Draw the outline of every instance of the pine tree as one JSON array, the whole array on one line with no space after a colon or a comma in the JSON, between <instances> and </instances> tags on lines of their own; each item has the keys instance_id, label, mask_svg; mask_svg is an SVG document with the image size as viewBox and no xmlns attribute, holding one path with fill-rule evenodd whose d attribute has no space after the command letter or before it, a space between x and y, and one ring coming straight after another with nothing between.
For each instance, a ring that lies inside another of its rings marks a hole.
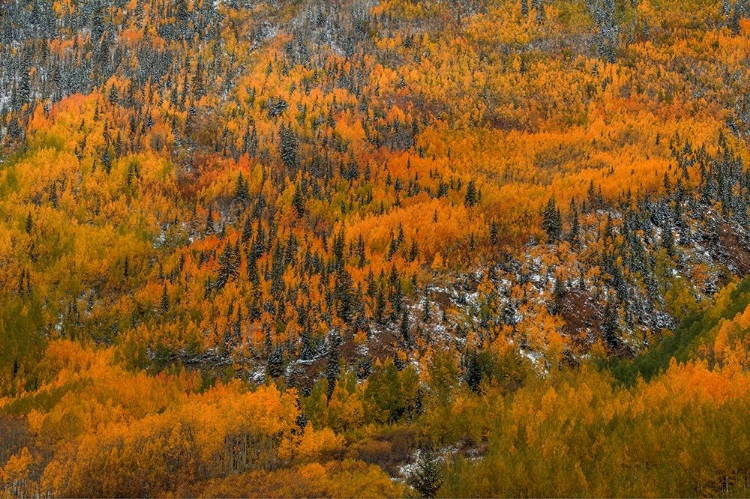
<instances>
[{"instance_id":1,"label":"pine tree","mask_svg":"<svg viewBox=\"0 0 750 499\"><path fill-rule=\"evenodd\" d=\"M20 83L18 89L18 96L20 100L20 105L26 104L30 102L31 98L30 64L25 58L20 73Z\"/></svg>"},{"instance_id":2,"label":"pine tree","mask_svg":"<svg viewBox=\"0 0 750 499\"><path fill-rule=\"evenodd\" d=\"M164 282L162 296L160 302L160 310L162 314L166 314L169 310L170 304L169 297L167 291L167 286Z\"/></svg>"},{"instance_id":3,"label":"pine tree","mask_svg":"<svg viewBox=\"0 0 750 499\"><path fill-rule=\"evenodd\" d=\"M562 304L565 293L565 287L562 278L559 276L556 277L553 289L553 298L551 314L559 314L562 310Z\"/></svg>"},{"instance_id":4,"label":"pine tree","mask_svg":"<svg viewBox=\"0 0 750 499\"><path fill-rule=\"evenodd\" d=\"M431 322L432 317L429 296L429 292L426 291L423 299L422 320L427 323Z\"/></svg>"},{"instance_id":5,"label":"pine tree","mask_svg":"<svg viewBox=\"0 0 750 499\"><path fill-rule=\"evenodd\" d=\"M240 173L237 179L233 198L235 202L239 204L244 208L249 204L250 200L249 190L247 182L241 172Z\"/></svg>"},{"instance_id":6,"label":"pine tree","mask_svg":"<svg viewBox=\"0 0 750 499\"><path fill-rule=\"evenodd\" d=\"M217 279L214 284L215 289L220 290L232 279L239 277L240 259L239 253L235 246L227 242L219 259L219 270Z\"/></svg>"},{"instance_id":7,"label":"pine tree","mask_svg":"<svg viewBox=\"0 0 750 499\"><path fill-rule=\"evenodd\" d=\"M282 160L287 167L294 169L296 169L298 165L298 140L296 135L290 126L283 123L279 131L280 141L280 150L279 150Z\"/></svg>"},{"instance_id":8,"label":"pine tree","mask_svg":"<svg viewBox=\"0 0 750 499\"><path fill-rule=\"evenodd\" d=\"M252 237L253 233L251 217L246 217L243 224L243 228L241 236L241 243L244 245L248 243Z\"/></svg>"},{"instance_id":9,"label":"pine tree","mask_svg":"<svg viewBox=\"0 0 750 499\"><path fill-rule=\"evenodd\" d=\"M666 250L669 256L674 256L674 236L672 230L671 224L666 223L663 229L662 241L662 245Z\"/></svg>"},{"instance_id":10,"label":"pine tree","mask_svg":"<svg viewBox=\"0 0 750 499\"><path fill-rule=\"evenodd\" d=\"M616 349L619 345L619 339L617 335L618 328L617 313L616 307L608 300L606 304L603 316L603 321L602 325L603 335L606 344L612 349Z\"/></svg>"},{"instance_id":11,"label":"pine tree","mask_svg":"<svg viewBox=\"0 0 750 499\"><path fill-rule=\"evenodd\" d=\"M298 185L295 189L294 195L292 199L292 206L295 210L297 216L301 218L304 214L305 206L305 202L301 187Z\"/></svg>"},{"instance_id":12,"label":"pine tree","mask_svg":"<svg viewBox=\"0 0 750 499\"><path fill-rule=\"evenodd\" d=\"M741 27L740 22L741 15L740 11L741 7L739 1L735 1L734 7L731 16L729 20L728 25L733 35L735 36L739 35Z\"/></svg>"},{"instance_id":13,"label":"pine tree","mask_svg":"<svg viewBox=\"0 0 750 499\"><path fill-rule=\"evenodd\" d=\"M91 23L91 41L98 44L100 41L104 32L104 15L103 11L104 7L100 4L101 5L96 6L92 16Z\"/></svg>"},{"instance_id":14,"label":"pine tree","mask_svg":"<svg viewBox=\"0 0 750 499\"><path fill-rule=\"evenodd\" d=\"M571 200L571 230L568 237L569 242L573 245L574 248L578 247L579 243L580 231L580 223L579 219L578 210L575 203L575 200Z\"/></svg>"},{"instance_id":15,"label":"pine tree","mask_svg":"<svg viewBox=\"0 0 750 499\"><path fill-rule=\"evenodd\" d=\"M344 322L348 322L351 317L351 313L353 308L352 281L350 274L343 268L336 273L334 288L334 298L337 304L337 314Z\"/></svg>"},{"instance_id":16,"label":"pine tree","mask_svg":"<svg viewBox=\"0 0 750 499\"><path fill-rule=\"evenodd\" d=\"M401 335L401 338L404 344L409 345L411 341L410 334L410 330L408 314L407 309L403 308L400 326L399 330Z\"/></svg>"},{"instance_id":17,"label":"pine tree","mask_svg":"<svg viewBox=\"0 0 750 499\"><path fill-rule=\"evenodd\" d=\"M464 376L465 381L471 390L477 393L479 392L479 387L483 378L483 374L476 351L469 354L468 362Z\"/></svg>"},{"instance_id":18,"label":"pine tree","mask_svg":"<svg viewBox=\"0 0 750 499\"><path fill-rule=\"evenodd\" d=\"M357 241L357 265L359 269L364 268L367 262L366 259L365 248L365 244L362 235L360 234ZM372 273L369 274L372 276ZM369 286L369 280L368 283Z\"/></svg>"},{"instance_id":19,"label":"pine tree","mask_svg":"<svg viewBox=\"0 0 750 499\"><path fill-rule=\"evenodd\" d=\"M549 243L556 243L560 238L562 230L561 216L553 198L551 198L547 204L542 214L543 218L542 227L547 232Z\"/></svg>"},{"instance_id":20,"label":"pine tree","mask_svg":"<svg viewBox=\"0 0 750 499\"><path fill-rule=\"evenodd\" d=\"M434 498L442 485L443 479L443 473L437 459L430 448L420 453L416 468L409 479L409 483L423 498Z\"/></svg>"},{"instance_id":21,"label":"pine tree","mask_svg":"<svg viewBox=\"0 0 750 499\"><path fill-rule=\"evenodd\" d=\"M112 106L116 106L119 102L119 94L116 85L113 84L110 88L109 94L108 95L108 99L110 103Z\"/></svg>"},{"instance_id":22,"label":"pine tree","mask_svg":"<svg viewBox=\"0 0 750 499\"><path fill-rule=\"evenodd\" d=\"M272 350L272 352L268 359L267 365L267 369L268 375L272 378L276 378L280 377L283 373L283 351L281 345L276 345Z\"/></svg>"},{"instance_id":23,"label":"pine tree","mask_svg":"<svg viewBox=\"0 0 750 499\"><path fill-rule=\"evenodd\" d=\"M538 0L537 2L536 13L536 17L535 19L537 23L544 23L546 19L546 12L543 0Z\"/></svg>"},{"instance_id":24,"label":"pine tree","mask_svg":"<svg viewBox=\"0 0 750 499\"><path fill-rule=\"evenodd\" d=\"M338 233L334 236L333 247L334 266L337 269L343 268L345 262L344 260L345 238L343 226Z\"/></svg>"},{"instance_id":25,"label":"pine tree","mask_svg":"<svg viewBox=\"0 0 750 499\"><path fill-rule=\"evenodd\" d=\"M382 323L384 316L385 309L386 305L386 301L382 287L379 287L377 293L376 298L374 318L378 323Z\"/></svg>"},{"instance_id":26,"label":"pine tree","mask_svg":"<svg viewBox=\"0 0 750 499\"><path fill-rule=\"evenodd\" d=\"M478 196L476 186L473 179L468 183L466 192L464 202L467 207L471 207L477 204L478 200Z\"/></svg>"},{"instance_id":27,"label":"pine tree","mask_svg":"<svg viewBox=\"0 0 750 499\"><path fill-rule=\"evenodd\" d=\"M592 179L589 185L587 192L588 210L595 211L601 208L599 200L594 184Z\"/></svg>"},{"instance_id":28,"label":"pine tree","mask_svg":"<svg viewBox=\"0 0 750 499\"><path fill-rule=\"evenodd\" d=\"M339 358L339 345L336 337L332 342L327 358L326 370L325 373L327 381L327 391L326 395L328 400L330 400L337 382L340 371Z\"/></svg>"},{"instance_id":29,"label":"pine tree","mask_svg":"<svg viewBox=\"0 0 750 499\"><path fill-rule=\"evenodd\" d=\"M50 187L49 200L49 201L52 206L55 210L58 206L58 197L57 190L56 181L53 181Z\"/></svg>"},{"instance_id":30,"label":"pine tree","mask_svg":"<svg viewBox=\"0 0 750 499\"><path fill-rule=\"evenodd\" d=\"M497 222L493 220L490 225L489 232L490 239L490 243L493 245L497 245L498 241L498 236L499 230Z\"/></svg>"},{"instance_id":31,"label":"pine tree","mask_svg":"<svg viewBox=\"0 0 750 499\"><path fill-rule=\"evenodd\" d=\"M412 243L409 252L409 256L408 261L410 262L414 262L417 258L419 254L419 247L416 238L412 240Z\"/></svg>"},{"instance_id":32,"label":"pine tree","mask_svg":"<svg viewBox=\"0 0 750 499\"><path fill-rule=\"evenodd\" d=\"M105 147L101 157L101 162L106 173L109 174L111 171L111 165L112 167L111 158L109 152L109 147Z\"/></svg>"},{"instance_id":33,"label":"pine tree","mask_svg":"<svg viewBox=\"0 0 750 499\"><path fill-rule=\"evenodd\" d=\"M213 205L209 205L209 207L206 219L206 223L204 231L204 234L207 236L214 234L216 232L214 223L213 218Z\"/></svg>"},{"instance_id":34,"label":"pine tree","mask_svg":"<svg viewBox=\"0 0 750 499\"><path fill-rule=\"evenodd\" d=\"M300 355L299 353L300 360L311 360L314 356L314 352L310 333L309 329L305 328L301 334L300 343Z\"/></svg>"},{"instance_id":35,"label":"pine tree","mask_svg":"<svg viewBox=\"0 0 750 499\"><path fill-rule=\"evenodd\" d=\"M251 252L248 257L247 266L247 271L248 279L253 285L257 286L260 282L260 278L257 265L257 261L255 255Z\"/></svg>"}]
</instances>

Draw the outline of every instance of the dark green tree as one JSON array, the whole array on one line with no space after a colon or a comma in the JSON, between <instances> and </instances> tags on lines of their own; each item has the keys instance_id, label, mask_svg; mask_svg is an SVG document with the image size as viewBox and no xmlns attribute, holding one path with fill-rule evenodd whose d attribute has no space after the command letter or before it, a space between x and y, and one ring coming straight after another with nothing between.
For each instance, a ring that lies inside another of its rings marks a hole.
<instances>
[{"instance_id":1,"label":"dark green tree","mask_svg":"<svg viewBox=\"0 0 750 499\"><path fill-rule=\"evenodd\" d=\"M556 205L554 198L550 198L542 214L542 227L547 233L549 243L555 243L560 239L562 230L562 224L560 212Z\"/></svg>"},{"instance_id":2,"label":"dark green tree","mask_svg":"<svg viewBox=\"0 0 750 499\"><path fill-rule=\"evenodd\" d=\"M227 241L219 259L219 270L217 279L214 284L215 289L220 290L232 279L239 277L240 259L238 248Z\"/></svg>"},{"instance_id":3,"label":"dark green tree","mask_svg":"<svg viewBox=\"0 0 750 499\"><path fill-rule=\"evenodd\" d=\"M443 479L443 472L438 460L431 449L427 449L420 453L415 469L409 479L409 483L423 498L434 498L442 485Z\"/></svg>"},{"instance_id":4,"label":"dark green tree","mask_svg":"<svg viewBox=\"0 0 750 499\"><path fill-rule=\"evenodd\" d=\"M240 173L237 179L233 199L244 208L249 204L250 200L249 189L248 184L244 177L242 173Z\"/></svg>"},{"instance_id":5,"label":"dark green tree","mask_svg":"<svg viewBox=\"0 0 750 499\"><path fill-rule=\"evenodd\" d=\"M478 200L478 194L474 180L470 180L467 186L464 202L467 207L471 207L477 204Z\"/></svg>"}]
</instances>

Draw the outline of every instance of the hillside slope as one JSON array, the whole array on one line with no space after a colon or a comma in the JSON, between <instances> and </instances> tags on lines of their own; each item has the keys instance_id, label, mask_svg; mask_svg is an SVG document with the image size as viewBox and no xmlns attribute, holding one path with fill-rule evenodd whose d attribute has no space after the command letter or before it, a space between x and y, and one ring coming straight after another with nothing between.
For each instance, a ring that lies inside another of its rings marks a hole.
<instances>
[{"instance_id":1,"label":"hillside slope","mask_svg":"<svg viewBox=\"0 0 750 499\"><path fill-rule=\"evenodd\" d=\"M735 418L747 403L744 317L750 261L750 5L748 1L596 0L308 1L10 0L0 10L0 427L0 484L8 495L249 495L272 496L433 495L743 495L748 486L742 423ZM643 457L624 442L648 431L663 452ZM696 449L711 437L726 443L702 473ZM667 440L666 421L701 437L695 443ZM701 410L713 417L704 429L693 419ZM663 390L685 395L673 403ZM473 489L466 476L482 477Z\"/></svg>"}]
</instances>

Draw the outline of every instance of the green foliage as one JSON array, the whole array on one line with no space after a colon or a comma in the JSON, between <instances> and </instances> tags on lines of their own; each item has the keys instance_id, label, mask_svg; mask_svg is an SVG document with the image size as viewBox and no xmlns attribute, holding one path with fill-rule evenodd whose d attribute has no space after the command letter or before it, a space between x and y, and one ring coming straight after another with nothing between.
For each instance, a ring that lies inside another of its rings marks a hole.
<instances>
[{"instance_id":1,"label":"green foliage","mask_svg":"<svg viewBox=\"0 0 750 499\"><path fill-rule=\"evenodd\" d=\"M508 403L491 397L483 402L494 407L495 426L489 433L488 449L482 459L470 461L459 454L448 466L441 495L447 497L593 497L648 496L691 497L715 494L725 496L747 494L746 475L750 462L744 450L750 423L742 415L750 402L746 392L717 406L715 400L701 396L703 390L711 390L711 381L703 379L697 387L689 376L695 367L675 368L666 377L628 389L611 387L612 380L606 374L589 369L560 375L553 383L534 383L522 388ZM639 408L646 400L661 405ZM685 397L680 401L674 401L675 396ZM634 434L639 442L634 445Z\"/></svg>"},{"instance_id":2,"label":"green foliage","mask_svg":"<svg viewBox=\"0 0 750 499\"><path fill-rule=\"evenodd\" d=\"M373 422L380 424L393 424L402 418L416 414L419 388L418 377L414 369L410 366L399 372L393 362L389 360L383 365L375 367L368 380L364 395L364 401L367 417Z\"/></svg>"},{"instance_id":3,"label":"green foliage","mask_svg":"<svg viewBox=\"0 0 750 499\"><path fill-rule=\"evenodd\" d=\"M45 341L41 332L44 321L43 304L33 293L29 296L0 298L0 359L0 395L15 395L19 386L19 382L24 380L28 383L35 383L34 369L45 348ZM26 387L21 383L22 388L33 388L33 386Z\"/></svg>"},{"instance_id":4,"label":"green foliage","mask_svg":"<svg viewBox=\"0 0 750 499\"><path fill-rule=\"evenodd\" d=\"M428 498L434 498L442 485L442 479L443 473L440 464L430 448L420 453L415 469L410 477L409 483L419 493L421 497Z\"/></svg>"},{"instance_id":5,"label":"green foliage","mask_svg":"<svg viewBox=\"0 0 750 499\"><path fill-rule=\"evenodd\" d=\"M738 284L720 292L712 306L705 310L688 315L671 334L669 333L655 346L645 353L632 360L618 360L614 358L606 359L604 363L618 381L628 385L633 385L640 376L647 381L667 369L672 358L680 362L687 362L692 358L696 347L707 334L723 319L729 319L745 309L750 303L750 278L746 278Z\"/></svg>"}]
</instances>

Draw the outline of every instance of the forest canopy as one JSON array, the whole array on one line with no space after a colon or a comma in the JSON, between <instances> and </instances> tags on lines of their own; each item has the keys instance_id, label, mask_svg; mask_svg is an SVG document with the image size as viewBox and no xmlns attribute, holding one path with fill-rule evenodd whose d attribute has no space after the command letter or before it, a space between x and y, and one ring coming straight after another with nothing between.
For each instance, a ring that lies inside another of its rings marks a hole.
<instances>
[{"instance_id":1,"label":"forest canopy","mask_svg":"<svg viewBox=\"0 0 750 499\"><path fill-rule=\"evenodd\" d=\"M403 496L746 496L750 487L747 428L750 303L750 3L746 0L303 0L8 0L0 10L0 495L11 497L64 496L346 497Z\"/></svg>"}]
</instances>

